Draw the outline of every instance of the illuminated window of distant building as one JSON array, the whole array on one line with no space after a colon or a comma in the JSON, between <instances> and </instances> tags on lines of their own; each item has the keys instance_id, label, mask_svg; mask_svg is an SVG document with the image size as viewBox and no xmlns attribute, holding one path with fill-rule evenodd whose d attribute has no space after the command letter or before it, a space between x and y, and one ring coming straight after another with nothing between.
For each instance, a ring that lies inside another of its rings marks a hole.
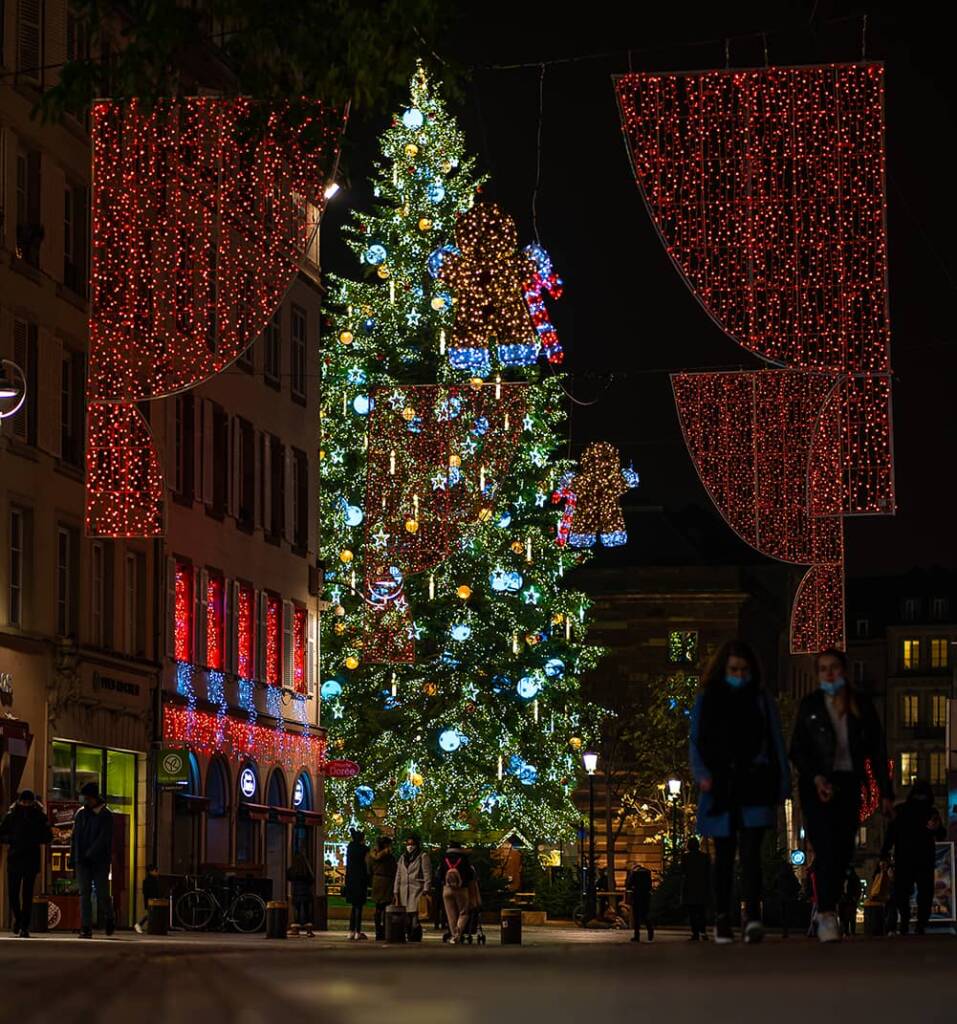
<instances>
[{"instance_id":1,"label":"illuminated window of distant building","mask_svg":"<svg viewBox=\"0 0 957 1024\"><path fill-rule=\"evenodd\" d=\"M931 603L931 612L932 618L936 621L941 621L947 618L948 610L948 600L944 597L934 597Z\"/></svg>"},{"instance_id":2,"label":"illuminated window of distant building","mask_svg":"<svg viewBox=\"0 0 957 1024\"><path fill-rule=\"evenodd\" d=\"M224 580L220 575L210 574L207 581L206 626L206 638L207 642L206 663L209 668L222 671L224 667Z\"/></svg>"},{"instance_id":3,"label":"illuminated window of distant building","mask_svg":"<svg viewBox=\"0 0 957 1024\"><path fill-rule=\"evenodd\" d=\"M237 672L240 677L246 679L252 678L254 672L253 655L253 615L254 601L253 588L245 583L238 588L236 614Z\"/></svg>"},{"instance_id":4,"label":"illuminated window of distant building","mask_svg":"<svg viewBox=\"0 0 957 1024\"><path fill-rule=\"evenodd\" d=\"M902 641L902 668L905 670L917 670L920 666L920 639L906 639Z\"/></svg>"},{"instance_id":5,"label":"illuminated window of distant building","mask_svg":"<svg viewBox=\"0 0 957 1024\"><path fill-rule=\"evenodd\" d=\"M947 718L948 700L946 695L938 693L931 696L931 723L934 728L946 728Z\"/></svg>"},{"instance_id":6,"label":"illuminated window of distant building","mask_svg":"<svg viewBox=\"0 0 957 1024\"><path fill-rule=\"evenodd\" d=\"M942 751L932 751L929 755L929 777L931 785L936 786L942 786L946 784L947 774L947 763L946 752Z\"/></svg>"},{"instance_id":7,"label":"illuminated window of distant building","mask_svg":"<svg viewBox=\"0 0 957 1024\"><path fill-rule=\"evenodd\" d=\"M668 651L670 664L696 664L698 659L698 631L672 631L669 635Z\"/></svg>"},{"instance_id":8,"label":"illuminated window of distant building","mask_svg":"<svg viewBox=\"0 0 957 1024\"><path fill-rule=\"evenodd\" d=\"M914 751L900 753L900 778L902 786L910 786L915 782L918 776L918 753Z\"/></svg>"},{"instance_id":9,"label":"illuminated window of distant building","mask_svg":"<svg viewBox=\"0 0 957 1024\"><path fill-rule=\"evenodd\" d=\"M304 608L296 607L294 611L293 630L293 688L296 693L305 693L307 682L306 649L307 613Z\"/></svg>"},{"instance_id":10,"label":"illuminated window of distant building","mask_svg":"<svg viewBox=\"0 0 957 1024\"><path fill-rule=\"evenodd\" d=\"M938 669L947 667L949 662L949 640L946 638L933 638L930 642L931 668Z\"/></svg>"},{"instance_id":11,"label":"illuminated window of distant building","mask_svg":"<svg viewBox=\"0 0 957 1024\"><path fill-rule=\"evenodd\" d=\"M903 617L905 621L912 622L916 620L918 615L919 602L917 598L906 598L903 604Z\"/></svg>"},{"instance_id":12,"label":"illuminated window of distant building","mask_svg":"<svg viewBox=\"0 0 957 1024\"><path fill-rule=\"evenodd\" d=\"M913 728L917 726L919 718L919 697L915 694L903 694L901 700L901 722L903 727L908 728Z\"/></svg>"},{"instance_id":13,"label":"illuminated window of distant building","mask_svg":"<svg viewBox=\"0 0 957 1024\"><path fill-rule=\"evenodd\" d=\"M268 594L266 605L266 684L273 686L281 686L283 682L282 677L282 602L276 595Z\"/></svg>"},{"instance_id":14,"label":"illuminated window of distant building","mask_svg":"<svg viewBox=\"0 0 957 1024\"><path fill-rule=\"evenodd\" d=\"M175 567L174 619L175 655L176 660L182 662L192 662L193 658L193 569L191 564L177 560Z\"/></svg>"}]
</instances>

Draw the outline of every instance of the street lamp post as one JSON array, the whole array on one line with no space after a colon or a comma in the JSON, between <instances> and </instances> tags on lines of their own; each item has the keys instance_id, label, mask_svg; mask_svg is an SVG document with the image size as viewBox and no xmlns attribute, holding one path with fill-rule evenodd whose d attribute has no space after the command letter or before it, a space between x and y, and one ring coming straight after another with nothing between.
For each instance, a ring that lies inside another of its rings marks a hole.
<instances>
[{"instance_id":1,"label":"street lamp post","mask_svg":"<svg viewBox=\"0 0 957 1024\"><path fill-rule=\"evenodd\" d=\"M672 806L672 865L677 864L677 859L678 825L677 821L678 805L681 788L681 780L677 778L672 778L667 781L667 786Z\"/></svg>"},{"instance_id":2,"label":"street lamp post","mask_svg":"<svg viewBox=\"0 0 957 1024\"><path fill-rule=\"evenodd\" d=\"M596 914L595 835L594 786L594 780L598 759L598 754L594 752L585 752L583 756L583 761L589 780L589 848L585 898L585 918L586 922L595 918Z\"/></svg>"}]
</instances>

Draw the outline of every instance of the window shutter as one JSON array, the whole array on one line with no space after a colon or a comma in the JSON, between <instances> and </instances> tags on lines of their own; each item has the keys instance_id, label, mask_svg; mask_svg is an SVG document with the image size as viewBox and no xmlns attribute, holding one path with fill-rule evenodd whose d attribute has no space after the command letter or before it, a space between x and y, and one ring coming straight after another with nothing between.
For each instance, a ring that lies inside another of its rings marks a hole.
<instances>
[{"instance_id":1,"label":"window shutter","mask_svg":"<svg viewBox=\"0 0 957 1024\"><path fill-rule=\"evenodd\" d=\"M254 523L255 528L261 528L263 524L262 495L263 468L261 454L261 433L255 429L253 436L253 489Z\"/></svg>"},{"instance_id":2,"label":"window shutter","mask_svg":"<svg viewBox=\"0 0 957 1024\"><path fill-rule=\"evenodd\" d=\"M293 624L294 608L292 602L283 600L282 607L283 647L282 684L289 688L294 688L293 651L293 645L294 631Z\"/></svg>"},{"instance_id":3,"label":"window shutter","mask_svg":"<svg viewBox=\"0 0 957 1024\"><path fill-rule=\"evenodd\" d=\"M182 482L179 478L179 468L177 463L176 432L177 404L182 400L180 396L170 396L164 400L166 438L165 451L166 455L165 466L165 473L167 484L174 491L180 491Z\"/></svg>"},{"instance_id":4,"label":"window shutter","mask_svg":"<svg viewBox=\"0 0 957 1024\"><path fill-rule=\"evenodd\" d=\"M61 339L44 329L40 329L38 380L39 388L38 401L39 407L37 444L40 448L57 458L61 456L61 429L63 420L62 395L63 347ZM82 400L81 396L71 395L73 401Z\"/></svg>"},{"instance_id":5,"label":"window shutter","mask_svg":"<svg viewBox=\"0 0 957 1024\"><path fill-rule=\"evenodd\" d=\"M228 503L229 501L228 513L234 517L239 519L242 498L240 472L242 436L241 423L239 417L233 416L230 419L230 449L231 465L229 493Z\"/></svg>"},{"instance_id":6,"label":"window shutter","mask_svg":"<svg viewBox=\"0 0 957 1024\"><path fill-rule=\"evenodd\" d=\"M226 625L226 634L225 671L233 675L237 674L238 662L238 647L237 636L238 632L237 619L239 584L233 580L226 580L225 585Z\"/></svg>"},{"instance_id":7,"label":"window shutter","mask_svg":"<svg viewBox=\"0 0 957 1024\"><path fill-rule=\"evenodd\" d=\"M30 348L28 341L28 325L26 321L14 319L14 351L13 360L23 373L25 383L29 385L31 370L29 363ZM36 396L27 388L27 393L24 402L16 416L12 418L12 427L14 436L24 441L28 441L29 406L36 401Z\"/></svg>"},{"instance_id":8,"label":"window shutter","mask_svg":"<svg viewBox=\"0 0 957 1024\"><path fill-rule=\"evenodd\" d=\"M292 446L285 446L284 451L284 527L285 537L291 544L295 544L297 539L295 535L294 525L294 511L295 483L294 476L296 468Z\"/></svg>"},{"instance_id":9,"label":"window shutter","mask_svg":"<svg viewBox=\"0 0 957 1024\"><path fill-rule=\"evenodd\" d=\"M264 683L266 679L266 631L268 598L264 591L259 591L257 631L257 648L256 655L257 679Z\"/></svg>"},{"instance_id":10,"label":"window shutter","mask_svg":"<svg viewBox=\"0 0 957 1024\"><path fill-rule=\"evenodd\" d=\"M316 648L316 629L317 621L315 615L309 614L307 620L306 668L306 692L311 694L315 692L316 685L315 670Z\"/></svg>"},{"instance_id":11,"label":"window shutter","mask_svg":"<svg viewBox=\"0 0 957 1024\"><path fill-rule=\"evenodd\" d=\"M166 561L166 611L167 655L171 658L175 658L176 648L175 639L175 580L176 562L174 557L168 557Z\"/></svg>"},{"instance_id":12,"label":"window shutter","mask_svg":"<svg viewBox=\"0 0 957 1024\"><path fill-rule=\"evenodd\" d=\"M184 396L184 402L192 402L193 420L193 500L202 500L202 457L203 453L202 412L203 401L195 395L188 395Z\"/></svg>"},{"instance_id":13,"label":"window shutter","mask_svg":"<svg viewBox=\"0 0 957 1024\"><path fill-rule=\"evenodd\" d=\"M18 0L17 15L17 70L22 78L39 83L41 76L42 51L41 46L42 16L42 0Z\"/></svg>"},{"instance_id":14,"label":"window shutter","mask_svg":"<svg viewBox=\"0 0 957 1024\"><path fill-rule=\"evenodd\" d=\"M202 399L202 482L201 501L210 506L213 502L213 489L214 429L214 414L213 403L207 399Z\"/></svg>"},{"instance_id":15,"label":"window shutter","mask_svg":"<svg viewBox=\"0 0 957 1024\"><path fill-rule=\"evenodd\" d=\"M194 571L194 581L195 591L194 598L195 618L194 627L195 647L193 653L193 663L198 666L207 664L206 640L207 636L207 619L208 573L205 569L201 568Z\"/></svg>"},{"instance_id":16,"label":"window shutter","mask_svg":"<svg viewBox=\"0 0 957 1024\"><path fill-rule=\"evenodd\" d=\"M264 532L268 534L274 533L275 525L272 521L272 473L271 469L272 455L272 437L267 433L263 433L263 456L262 479L263 483L262 492L263 497L262 520Z\"/></svg>"}]
</instances>

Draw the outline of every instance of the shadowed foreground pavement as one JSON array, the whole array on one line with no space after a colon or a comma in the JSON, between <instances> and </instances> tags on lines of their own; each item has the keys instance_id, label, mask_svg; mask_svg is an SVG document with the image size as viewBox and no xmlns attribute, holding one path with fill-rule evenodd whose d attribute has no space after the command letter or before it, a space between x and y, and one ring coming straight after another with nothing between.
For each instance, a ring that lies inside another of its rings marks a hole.
<instances>
[{"instance_id":1,"label":"shadowed foreground pavement","mask_svg":"<svg viewBox=\"0 0 957 1024\"><path fill-rule=\"evenodd\" d=\"M772 939L757 947L687 943L683 934L665 933L653 945L629 943L627 934L550 927L526 929L524 947L500 947L497 929L489 929L487 947L447 947L430 935L422 947L347 943L341 933L279 941L218 935L180 936L163 939L126 935L84 943L74 937L0 938L0 1019L11 1024L57 1021L113 1024L194 1021L204 1024L252 1024L309 1020L332 1024L477 1024L481 1022L570 1022L596 1024L600 1020L688 1021L861 1022L919 1023L957 1020L957 939L945 936L879 940L859 939L826 948L802 938Z\"/></svg>"}]
</instances>

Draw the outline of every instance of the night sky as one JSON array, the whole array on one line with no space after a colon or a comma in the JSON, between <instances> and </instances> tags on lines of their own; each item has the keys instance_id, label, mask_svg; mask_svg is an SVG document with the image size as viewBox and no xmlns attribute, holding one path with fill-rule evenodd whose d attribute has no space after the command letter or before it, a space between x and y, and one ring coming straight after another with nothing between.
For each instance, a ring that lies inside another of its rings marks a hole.
<instances>
[{"instance_id":1,"label":"night sky","mask_svg":"<svg viewBox=\"0 0 957 1024\"><path fill-rule=\"evenodd\" d=\"M540 188L537 203L539 233L565 283L565 295L550 307L566 353L569 392L584 405L572 404L571 439L574 453L593 439L612 440L641 473L641 488L627 500L677 511L696 505L718 518L699 483L678 427L667 373L687 369L754 367L762 365L717 329L674 270L649 219L631 174L610 77L632 68L688 71L725 65L725 37L730 36L731 67L763 66L763 31L772 65L858 60L861 56L862 8L812 3L634 5L631 16L613 3L585 3L558 15L559 5L462 4L462 25L452 40L437 46L438 55L475 69L463 84L462 102L451 104L483 169L493 175L485 196L502 204L516 219L523 244L532 240L532 201L536 172L540 69L484 70L488 66L595 56L545 67ZM885 61L892 366L895 370L894 413L898 515L846 520L848 572L852 575L894 573L919 565L957 566L951 495L955 466L955 356L951 311L957 289L957 268L953 259L954 177L953 57L946 28L928 21L930 7L897 4L899 15L868 7L867 57ZM356 268L336 235L349 205L365 208L372 199L366 180L382 123L359 116L350 125L346 156L350 187L332 203L323 225L325 267L349 274Z\"/></svg>"}]
</instances>

